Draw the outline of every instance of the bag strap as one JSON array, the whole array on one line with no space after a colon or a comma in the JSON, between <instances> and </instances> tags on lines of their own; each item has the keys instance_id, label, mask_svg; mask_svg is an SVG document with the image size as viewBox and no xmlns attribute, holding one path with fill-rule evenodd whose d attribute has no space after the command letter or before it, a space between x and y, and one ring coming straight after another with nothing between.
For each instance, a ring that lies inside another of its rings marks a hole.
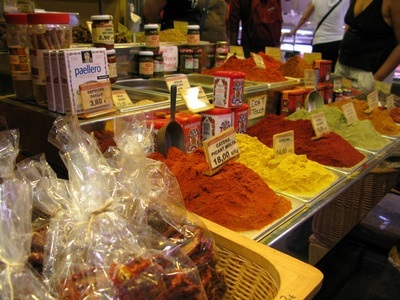
<instances>
[{"instance_id":1,"label":"bag strap","mask_svg":"<svg viewBox=\"0 0 400 300\"><path fill-rule=\"evenodd\" d=\"M320 21L317 25L317 26L314 32L313 37L314 38L316 32L325 20L335 8L339 5L342 0L339 0L325 15Z\"/></svg>"},{"instance_id":2,"label":"bag strap","mask_svg":"<svg viewBox=\"0 0 400 300\"><path fill-rule=\"evenodd\" d=\"M211 0L206 0L206 2L201 14L200 26L200 30L201 32L203 28L205 23L208 12L208 8L210 1Z\"/></svg>"}]
</instances>

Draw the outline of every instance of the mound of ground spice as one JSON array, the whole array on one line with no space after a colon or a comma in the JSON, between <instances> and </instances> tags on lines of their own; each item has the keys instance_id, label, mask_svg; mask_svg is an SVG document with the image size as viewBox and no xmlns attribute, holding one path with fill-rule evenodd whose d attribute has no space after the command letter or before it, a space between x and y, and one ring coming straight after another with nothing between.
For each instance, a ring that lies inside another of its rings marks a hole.
<instances>
[{"instance_id":1,"label":"mound of ground spice","mask_svg":"<svg viewBox=\"0 0 400 300\"><path fill-rule=\"evenodd\" d=\"M307 69L313 69L312 65L307 64L307 62L298 55L297 55L288 59L285 63L281 65L279 69L282 73L283 75L287 77L300 78L304 78L304 71Z\"/></svg>"},{"instance_id":2,"label":"mound of ground spice","mask_svg":"<svg viewBox=\"0 0 400 300\"><path fill-rule=\"evenodd\" d=\"M356 99L345 98L343 100L329 104L331 106L335 106L341 109L342 105L351 102L353 103L358 119L363 120L367 119L370 120L376 130L380 133L385 135L398 136L400 135L400 128L393 119L389 112L386 110L382 110L377 107L371 112L368 111L369 107L367 101L360 100Z\"/></svg>"},{"instance_id":3,"label":"mound of ground spice","mask_svg":"<svg viewBox=\"0 0 400 300\"><path fill-rule=\"evenodd\" d=\"M311 160L327 166L342 168L352 168L365 159L365 155L360 152L352 146L349 142L339 135L333 132L318 139L312 139L315 135L312 125L311 120L295 120L295 121L284 119L284 117L271 114L247 129L247 134L258 138L261 142L269 147L273 148L273 135L291 130L294 130L295 146L295 154L300 155L304 154Z\"/></svg>"},{"instance_id":4,"label":"mound of ground spice","mask_svg":"<svg viewBox=\"0 0 400 300\"><path fill-rule=\"evenodd\" d=\"M225 63L220 66L207 70L202 70L202 74L209 75L213 75L217 71L238 71L246 73L245 79L249 81L264 82L282 82L287 80L279 69L282 63L279 62L267 55L262 52L258 53L263 59L266 66L266 69L257 68L253 58L240 59L235 56L231 56Z\"/></svg>"},{"instance_id":5,"label":"mound of ground spice","mask_svg":"<svg viewBox=\"0 0 400 300\"><path fill-rule=\"evenodd\" d=\"M173 147L168 149L167 158L159 153L153 153L148 157L165 163L171 172L175 175L180 186L186 208L190 211L207 219L233 230L242 232L262 229L275 220L285 215L292 207L289 200L275 193L264 181L259 175L244 165L233 161L227 163L222 170L212 176L203 175L203 171L207 171L208 167L203 150L198 148L194 153L187 155L177 148Z\"/></svg>"}]
</instances>

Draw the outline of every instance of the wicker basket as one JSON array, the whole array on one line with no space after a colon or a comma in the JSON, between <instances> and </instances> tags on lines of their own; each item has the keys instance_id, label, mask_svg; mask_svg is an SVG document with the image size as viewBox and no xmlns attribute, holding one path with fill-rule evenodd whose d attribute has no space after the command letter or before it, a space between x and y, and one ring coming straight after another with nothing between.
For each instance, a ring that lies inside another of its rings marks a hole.
<instances>
[{"instance_id":1,"label":"wicker basket","mask_svg":"<svg viewBox=\"0 0 400 300\"><path fill-rule=\"evenodd\" d=\"M262 300L271 299L312 299L321 287L323 276L319 270L310 265L248 238L240 234L200 217L212 235L215 241L219 260L219 265L224 271L228 287L225 299L241 299L245 300L258 299Z\"/></svg>"},{"instance_id":2,"label":"wicker basket","mask_svg":"<svg viewBox=\"0 0 400 300\"><path fill-rule=\"evenodd\" d=\"M356 182L341 194L316 213L313 218L312 227L314 238L320 243L328 248L332 247L342 238L394 187L400 181L400 171L391 169L390 170L376 169Z\"/></svg>"}]
</instances>

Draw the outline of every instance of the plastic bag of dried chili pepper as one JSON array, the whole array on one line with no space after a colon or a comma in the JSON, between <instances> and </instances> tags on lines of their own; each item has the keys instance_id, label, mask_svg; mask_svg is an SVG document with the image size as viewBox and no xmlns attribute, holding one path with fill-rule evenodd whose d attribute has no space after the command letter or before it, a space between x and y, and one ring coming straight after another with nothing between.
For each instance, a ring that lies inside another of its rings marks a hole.
<instances>
[{"instance_id":1,"label":"plastic bag of dried chili pepper","mask_svg":"<svg viewBox=\"0 0 400 300\"><path fill-rule=\"evenodd\" d=\"M63 160L67 167L69 176L68 187L70 197L63 200L60 210L52 217L47 234L43 273L52 289L60 299L80 299L94 296L110 299L183 299L207 299L197 265L189 258L181 244L174 243L145 221L154 217L153 222L158 223L161 219L160 209L150 209L147 201L148 193L161 194L157 185L144 185L149 191L136 182L144 172L137 164L133 169L129 167L132 156L124 156L120 149L114 149L116 155L112 155L106 160L91 136L80 129L77 119L71 116L56 119L49 136L49 141L58 147ZM181 227L190 232L194 224L189 222L189 226ZM196 234L203 242L204 237ZM163 209L168 212L168 206Z\"/></svg>"}]
</instances>

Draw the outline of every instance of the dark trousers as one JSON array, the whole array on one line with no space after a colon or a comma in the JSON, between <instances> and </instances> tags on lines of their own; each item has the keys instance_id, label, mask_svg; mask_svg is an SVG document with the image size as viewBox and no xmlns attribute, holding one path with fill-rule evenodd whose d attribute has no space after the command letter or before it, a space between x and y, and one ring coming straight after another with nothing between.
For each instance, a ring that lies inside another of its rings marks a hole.
<instances>
[{"instance_id":1,"label":"dark trousers","mask_svg":"<svg viewBox=\"0 0 400 300\"><path fill-rule=\"evenodd\" d=\"M335 67L338 56L341 41L336 41L334 42L325 43L317 44L313 45L313 47L312 51L315 52L320 52L322 55L322 59L327 60L331 60L332 62L332 72L334 72L334 67Z\"/></svg>"}]
</instances>

